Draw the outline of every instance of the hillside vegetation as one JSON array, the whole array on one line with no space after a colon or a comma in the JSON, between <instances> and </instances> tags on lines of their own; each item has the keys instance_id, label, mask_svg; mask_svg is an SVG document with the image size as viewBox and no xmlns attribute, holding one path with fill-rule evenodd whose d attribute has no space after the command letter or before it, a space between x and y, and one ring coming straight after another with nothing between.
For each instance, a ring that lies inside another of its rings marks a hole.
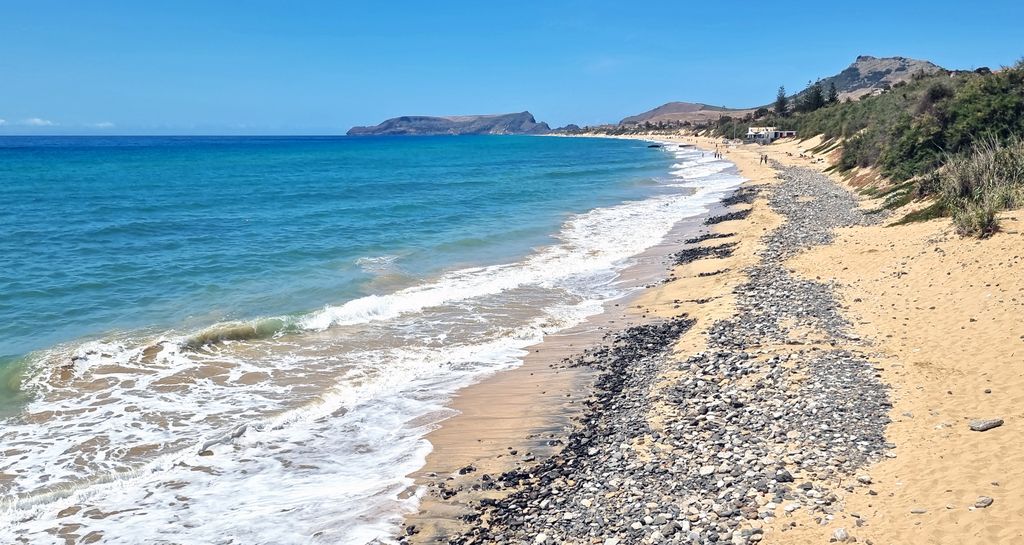
<instances>
[{"instance_id":1,"label":"hillside vegetation","mask_svg":"<svg viewBox=\"0 0 1024 545\"><path fill-rule=\"evenodd\" d=\"M1024 66L1024 60L1013 67L994 72L983 69L973 72L920 74L879 94L856 101L827 102L816 108L791 107L798 112L790 114L783 107L783 116L773 111L761 117L749 116L743 119L722 118L707 130L721 136L738 137L751 125L773 125L797 131L802 139L822 135L829 147L841 143L841 152L836 168L841 173L859 167L872 167L896 184L878 193L888 197L889 205L902 205L913 199L935 198L929 214L950 214L961 233L985 236L995 229L995 214L1000 210L1024 206L1021 194L1024 182Z\"/></svg>"},{"instance_id":2,"label":"hillside vegetation","mask_svg":"<svg viewBox=\"0 0 1024 545\"><path fill-rule=\"evenodd\" d=\"M929 75L946 71L941 67L927 61L901 57L877 57L862 55L839 73L824 78L788 99L801 104L815 90L823 95L834 94L834 99L858 98L909 80L916 74ZM741 119L752 116L760 117L768 112L768 107L728 108L699 103L681 102L669 102L645 112L623 118L616 126L600 126L601 131L622 134L679 129L690 130L694 127L718 122L720 118Z\"/></svg>"}]
</instances>

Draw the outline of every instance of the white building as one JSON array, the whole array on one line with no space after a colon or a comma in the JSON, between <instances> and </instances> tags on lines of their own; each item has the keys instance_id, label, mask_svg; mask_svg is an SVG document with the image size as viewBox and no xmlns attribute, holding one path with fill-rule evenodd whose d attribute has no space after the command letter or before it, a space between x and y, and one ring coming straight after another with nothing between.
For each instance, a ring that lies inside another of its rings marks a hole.
<instances>
[{"instance_id":1,"label":"white building","mask_svg":"<svg viewBox=\"0 0 1024 545\"><path fill-rule=\"evenodd\" d=\"M780 130L775 127L750 127L746 136L746 140L761 143L769 143L781 138L792 137L796 137L796 131L786 130Z\"/></svg>"}]
</instances>

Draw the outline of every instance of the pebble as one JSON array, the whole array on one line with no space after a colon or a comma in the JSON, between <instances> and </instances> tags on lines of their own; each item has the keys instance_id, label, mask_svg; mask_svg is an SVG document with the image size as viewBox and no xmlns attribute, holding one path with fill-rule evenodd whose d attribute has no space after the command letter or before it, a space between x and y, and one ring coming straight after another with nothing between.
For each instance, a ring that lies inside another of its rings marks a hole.
<instances>
[{"instance_id":1,"label":"pebble","mask_svg":"<svg viewBox=\"0 0 1024 545\"><path fill-rule=\"evenodd\" d=\"M983 432L1002 426L1004 423L1003 419L997 419L979 419L970 421L969 426L972 431Z\"/></svg>"},{"instance_id":2,"label":"pebble","mask_svg":"<svg viewBox=\"0 0 1024 545\"><path fill-rule=\"evenodd\" d=\"M827 523L839 508L837 495L821 484L852 476L893 448L883 437L891 405L888 391L862 347L869 345L854 334L830 283L797 277L786 268L785 261L803 249L831 242L834 228L882 221L884 214L864 215L851 193L815 171L797 168L780 168L781 184L763 188L744 188L741 204L760 194L787 221L762 237L758 262L743 271L747 280L735 288L736 314L710 325L705 349L680 361L671 354L677 339L696 323L686 314L610 332L604 342L562 362L594 369L597 378L592 395L584 401L584 413L562 439L563 450L479 483L480 488L506 491L496 499L482 500L466 518L469 528L447 540L450 545L514 544L562 542L614 545L658 543L759 543L764 537L759 525L772 520L779 504L787 514L800 509ZM671 260L698 259L733 253L734 245L717 245L713 251L682 251ZM647 423L656 401L661 419L657 430ZM728 221L747 217L743 212L727 212ZM786 347L787 354L768 351L764 347ZM814 196L812 205L797 196Z\"/></svg>"},{"instance_id":3,"label":"pebble","mask_svg":"<svg viewBox=\"0 0 1024 545\"><path fill-rule=\"evenodd\" d=\"M977 508L986 508L990 506L994 502L993 498L986 496L979 496L974 505Z\"/></svg>"}]
</instances>

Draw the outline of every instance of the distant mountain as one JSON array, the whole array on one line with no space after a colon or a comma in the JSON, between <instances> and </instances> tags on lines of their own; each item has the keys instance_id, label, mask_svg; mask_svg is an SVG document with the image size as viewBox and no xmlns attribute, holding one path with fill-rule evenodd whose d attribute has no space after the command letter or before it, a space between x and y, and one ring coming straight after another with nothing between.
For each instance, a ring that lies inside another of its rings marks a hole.
<instances>
[{"instance_id":1,"label":"distant mountain","mask_svg":"<svg viewBox=\"0 0 1024 545\"><path fill-rule=\"evenodd\" d=\"M529 111L518 113L491 115L446 116L442 117L422 116L405 116L389 119L375 126L352 127L346 134L350 135L453 135L480 134L547 134L551 128L544 122L538 123Z\"/></svg>"},{"instance_id":2,"label":"distant mountain","mask_svg":"<svg viewBox=\"0 0 1024 545\"><path fill-rule=\"evenodd\" d=\"M858 57L851 65L838 74L820 80L823 88L826 92L834 82L841 99L849 97L855 99L877 90L884 89L903 81L908 81L917 73L933 74L945 69L928 61L899 57L879 58L863 55Z\"/></svg>"},{"instance_id":3,"label":"distant mountain","mask_svg":"<svg viewBox=\"0 0 1024 545\"><path fill-rule=\"evenodd\" d=\"M825 92L829 90L831 84L835 84L841 99L850 98L854 99L911 79L915 74L921 72L929 74L944 70L943 68L930 62L902 57L893 57L879 58L862 55L840 73L820 80ZM622 119L618 125L635 125L647 122L654 124L661 122L687 122L698 124L717 121L721 117L727 115L734 118L741 118L754 112L755 108L737 109L713 106L700 103L678 102L670 102L651 110ZM805 91L801 90L792 97L800 96ZM765 94L771 93L774 88L764 90ZM772 103L764 106L771 109Z\"/></svg>"},{"instance_id":4,"label":"distant mountain","mask_svg":"<svg viewBox=\"0 0 1024 545\"><path fill-rule=\"evenodd\" d=\"M618 124L627 125L641 124L647 122L653 123L664 122L677 122L688 121L692 123L699 123L716 120L723 115L737 116L741 117L753 111L752 109L732 109L699 103L679 102L671 102L648 111L622 119Z\"/></svg>"}]
</instances>

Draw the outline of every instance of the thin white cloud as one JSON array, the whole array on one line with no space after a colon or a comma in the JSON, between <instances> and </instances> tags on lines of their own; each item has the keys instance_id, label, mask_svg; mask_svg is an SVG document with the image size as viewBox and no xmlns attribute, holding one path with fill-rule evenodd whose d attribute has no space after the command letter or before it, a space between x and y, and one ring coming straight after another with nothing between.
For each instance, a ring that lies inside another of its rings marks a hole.
<instances>
[{"instance_id":1,"label":"thin white cloud","mask_svg":"<svg viewBox=\"0 0 1024 545\"><path fill-rule=\"evenodd\" d=\"M7 123L5 119L0 119L0 126L6 125Z\"/></svg>"},{"instance_id":2,"label":"thin white cloud","mask_svg":"<svg viewBox=\"0 0 1024 545\"><path fill-rule=\"evenodd\" d=\"M102 129L106 129L115 127L115 124L113 122L105 121L99 122L89 125L93 128Z\"/></svg>"},{"instance_id":3,"label":"thin white cloud","mask_svg":"<svg viewBox=\"0 0 1024 545\"><path fill-rule=\"evenodd\" d=\"M35 127L45 127L54 126L58 124L52 121L36 117L34 118L29 118L22 121L23 125Z\"/></svg>"}]
</instances>

